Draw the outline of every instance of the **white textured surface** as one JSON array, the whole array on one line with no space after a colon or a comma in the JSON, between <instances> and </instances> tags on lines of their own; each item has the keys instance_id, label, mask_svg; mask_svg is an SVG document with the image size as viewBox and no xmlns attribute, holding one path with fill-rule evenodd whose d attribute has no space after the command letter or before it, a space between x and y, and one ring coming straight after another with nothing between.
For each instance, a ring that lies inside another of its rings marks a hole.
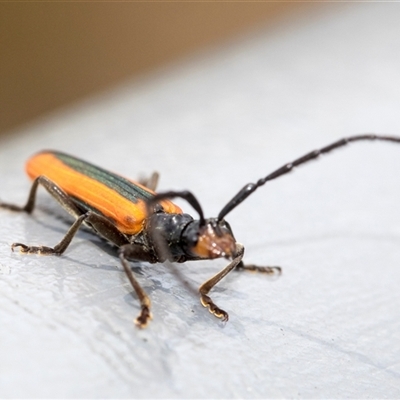
<instances>
[{"instance_id":1,"label":"white textured surface","mask_svg":"<svg viewBox=\"0 0 400 400\"><path fill-rule=\"evenodd\" d=\"M283 277L273 282L259 275L231 273L212 293L217 303L231 314L226 326L207 313L191 290L182 285L169 265L144 266L138 271L140 280L152 299L154 319L147 330L138 331L131 322L139 309L113 250L83 231L62 258L25 256L9 251L13 241L52 245L63 235L67 225L44 211L53 204L43 192L33 217L0 211L0 397L205 397L400 398L400 210L400 145L358 143L314 163L259 190L228 217L239 241L246 245L248 262L283 266ZM42 121L12 137L0 137L0 183L2 200L24 203L30 185L22 172L24 159L41 148L59 148L131 177L157 170L162 172L160 190L188 188L197 194L208 216L215 215L239 188L306 152L343 136L363 132L400 133L400 4L371 4L363 3L294 23L274 32L265 32L162 72L156 76ZM226 263L222 260L180 264L177 268L194 289Z\"/></svg>"}]
</instances>

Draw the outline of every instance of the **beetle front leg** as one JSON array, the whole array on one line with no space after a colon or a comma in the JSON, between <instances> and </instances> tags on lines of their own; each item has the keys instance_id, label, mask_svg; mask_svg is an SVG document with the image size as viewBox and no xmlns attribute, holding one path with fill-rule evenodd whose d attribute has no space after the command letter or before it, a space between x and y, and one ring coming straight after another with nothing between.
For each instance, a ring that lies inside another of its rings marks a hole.
<instances>
[{"instance_id":1,"label":"beetle front leg","mask_svg":"<svg viewBox=\"0 0 400 400\"><path fill-rule=\"evenodd\" d=\"M208 295L209 291L222 279L230 272L237 267L240 263L243 257L244 251L244 246L238 243L236 245L236 253L235 257L228 266L215 275L210 279L200 286L199 291L201 296L200 299L201 303L204 307L208 308L209 312L216 316L217 318L221 318L224 322L228 321L229 317L228 313L218 307Z\"/></svg>"}]
</instances>

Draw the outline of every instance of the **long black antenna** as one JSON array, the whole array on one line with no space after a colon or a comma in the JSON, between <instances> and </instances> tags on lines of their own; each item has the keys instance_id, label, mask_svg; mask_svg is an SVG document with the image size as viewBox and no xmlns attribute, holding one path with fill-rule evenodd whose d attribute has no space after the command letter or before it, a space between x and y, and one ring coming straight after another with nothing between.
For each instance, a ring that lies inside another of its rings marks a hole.
<instances>
[{"instance_id":1,"label":"long black antenna","mask_svg":"<svg viewBox=\"0 0 400 400\"><path fill-rule=\"evenodd\" d=\"M395 142L400 143L400 137L390 136L384 136L372 134L366 134L364 135L358 135L344 138L318 150L312 151L290 163L288 163L265 177L257 181L257 183L250 183L245 185L226 205L221 211L218 216L218 220L221 220L230 212L258 188L268 182L292 171L295 167L308 162L317 158L321 155L330 152L335 149L356 141L371 140L369 141L377 140Z\"/></svg>"}]
</instances>

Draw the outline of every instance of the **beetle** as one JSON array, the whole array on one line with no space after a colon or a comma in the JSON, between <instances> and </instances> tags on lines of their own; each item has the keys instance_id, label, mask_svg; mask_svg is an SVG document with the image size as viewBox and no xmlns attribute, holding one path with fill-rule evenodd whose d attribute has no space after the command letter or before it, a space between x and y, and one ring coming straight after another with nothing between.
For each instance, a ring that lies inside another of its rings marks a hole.
<instances>
[{"instance_id":1,"label":"beetle","mask_svg":"<svg viewBox=\"0 0 400 400\"><path fill-rule=\"evenodd\" d=\"M317 150L312 151L293 161L284 165L255 183L246 184L222 209L216 218L205 218L199 202L190 191L168 191L155 194L158 177L155 173L148 181L135 182L74 157L58 151L41 151L27 161L26 172L33 181L26 204L22 206L6 203L0 203L0 207L13 211L30 213L34 210L37 188L41 186L71 215L76 219L60 242L53 247L41 246L32 246L21 243L12 243L12 250L19 248L21 253L52 255L61 255L66 250L76 233L83 224L100 236L118 247L118 254L124 270L140 302L140 312L135 321L138 327L144 328L152 317L150 299L136 279L129 264L129 260L153 263L169 261L181 263L190 260L214 259L223 257L230 260L229 264L199 287L201 304L217 317L226 322L229 318L228 313L216 305L209 295L210 290L233 269L257 271L269 274L281 274L281 267L266 267L243 264L244 246L236 241L231 228L225 217L229 213L257 189L267 182L291 172L294 168L313 160L326 153L356 141L384 141L400 143L400 137L384 135L364 134L344 138ZM198 214L198 220L185 213L170 200L174 198L181 198L187 201Z\"/></svg>"}]
</instances>

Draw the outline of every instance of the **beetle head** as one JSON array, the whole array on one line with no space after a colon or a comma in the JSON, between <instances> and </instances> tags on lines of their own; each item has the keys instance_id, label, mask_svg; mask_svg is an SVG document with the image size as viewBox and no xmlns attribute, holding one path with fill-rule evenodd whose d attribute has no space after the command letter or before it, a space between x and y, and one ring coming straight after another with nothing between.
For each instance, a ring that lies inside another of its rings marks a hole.
<instances>
[{"instance_id":1,"label":"beetle head","mask_svg":"<svg viewBox=\"0 0 400 400\"><path fill-rule=\"evenodd\" d=\"M204 221L202 225L200 221L194 221L188 225L184 232L184 236L187 249L194 257L204 259L210 259L222 257L229 258L234 256L236 249L236 242L229 224L225 220L218 221L215 217Z\"/></svg>"}]
</instances>

